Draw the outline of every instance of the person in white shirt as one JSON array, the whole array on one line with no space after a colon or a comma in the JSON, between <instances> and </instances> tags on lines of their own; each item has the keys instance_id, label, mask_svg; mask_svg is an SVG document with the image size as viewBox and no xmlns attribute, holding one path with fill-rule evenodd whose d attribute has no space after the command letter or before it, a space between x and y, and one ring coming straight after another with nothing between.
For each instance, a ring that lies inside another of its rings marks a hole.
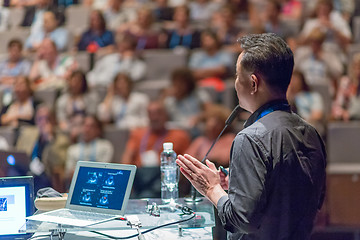
<instances>
[{"instance_id":1,"label":"person in white shirt","mask_svg":"<svg viewBox=\"0 0 360 240\"><path fill-rule=\"evenodd\" d=\"M84 121L82 132L82 139L77 143L69 147L67 155L67 159L66 163L65 172L66 179L71 179L75 168L78 161L108 162L112 161L114 149L110 141L101 138L102 134L102 125L100 121L94 116L87 116Z\"/></svg>"},{"instance_id":2,"label":"person in white shirt","mask_svg":"<svg viewBox=\"0 0 360 240\"><path fill-rule=\"evenodd\" d=\"M149 102L149 99L146 94L141 93L132 91L133 85L132 79L127 75L120 72L115 78L113 84L109 86L107 95L102 103L98 107L98 117L102 122L106 123L113 122L116 126L120 128L131 129L139 127L144 127L148 125L147 106Z\"/></svg>"},{"instance_id":3,"label":"person in white shirt","mask_svg":"<svg viewBox=\"0 0 360 240\"><path fill-rule=\"evenodd\" d=\"M26 50L34 51L38 49L41 45L42 41L48 36L56 45L58 51L62 51L66 50L68 41L69 39L69 35L68 31L64 28L59 26L59 21L58 16L56 16L55 12L50 11L46 11L43 15L44 21L43 27L40 31L36 32L32 32L26 41L25 46Z\"/></svg>"},{"instance_id":4,"label":"person in white shirt","mask_svg":"<svg viewBox=\"0 0 360 240\"><path fill-rule=\"evenodd\" d=\"M304 26L300 34L300 43L307 43L309 36L314 29L319 28L326 34L325 44L327 48L331 49L340 53L343 52L340 50L346 50L346 47L350 44L352 36L350 26L341 15L339 12L333 11L333 5L331 0L318 0L316 5L315 12L316 17L309 19L305 22Z\"/></svg>"},{"instance_id":5,"label":"person in white shirt","mask_svg":"<svg viewBox=\"0 0 360 240\"><path fill-rule=\"evenodd\" d=\"M118 44L118 53L111 54L104 57L96 62L94 69L87 74L88 83L92 87L97 86L101 86L108 87L111 83L111 82L119 72L128 74L133 81L138 81L145 77L146 71L146 66L145 62L139 59L136 55L135 49L137 44L135 39L130 36L125 36Z\"/></svg>"}]
</instances>

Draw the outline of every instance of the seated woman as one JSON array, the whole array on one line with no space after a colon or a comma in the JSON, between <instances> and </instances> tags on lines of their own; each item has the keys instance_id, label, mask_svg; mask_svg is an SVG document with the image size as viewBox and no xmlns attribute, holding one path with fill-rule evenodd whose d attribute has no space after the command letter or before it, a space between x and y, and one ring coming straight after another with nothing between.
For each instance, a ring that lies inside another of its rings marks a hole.
<instances>
[{"instance_id":1,"label":"seated woman","mask_svg":"<svg viewBox=\"0 0 360 240\"><path fill-rule=\"evenodd\" d=\"M95 114L97 109L98 99L97 95L92 92L89 92L86 78L85 74L81 71L74 71L70 77L68 83L67 92L66 92L60 96L56 103L57 121L58 119L59 126L62 131L69 132L72 138L76 138L79 130L76 130L75 123L79 121L82 122L81 118L89 114Z\"/></svg>"},{"instance_id":2,"label":"seated woman","mask_svg":"<svg viewBox=\"0 0 360 240\"><path fill-rule=\"evenodd\" d=\"M104 100L98 107L98 116L101 121L105 123L113 122L117 127L122 128L127 128L131 129L139 127L144 127L148 125L147 108L149 101L148 97L142 93L132 91L133 86L133 82L129 76L122 73L120 73L115 76L113 84L109 86L107 94Z\"/></svg>"},{"instance_id":3,"label":"seated woman","mask_svg":"<svg viewBox=\"0 0 360 240\"><path fill-rule=\"evenodd\" d=\"M186 68L180 68L174 70L171 77L171 84L170 88L166 91L164 101L167 110L169 115L170 124L180 128L191 129L196 125L197 119L204 108L204 106L210 102L210 96L203 90L196 88L196 82L192 73L190 69Z\"/></svg>"},{"instance_id":4,"label":"seated woman","mask_svg":"<svg viewBox=\"0 0 360 240\"><path fill-rule=\"evenodd\" d=\"M300 72L294 70L288 90L287 95L290 104L295 112L296 112L304 119L315 126L315 127L320 126L324 117L324 111L323 100L321 96L318 92L311 91L310 87L306 83L304 75Z\"/></svg>"},{"instance_id":5,"label":"seated woman","mask_svg":"<svg viewBox=\"0 0 360 240\"><path fill-rule=\"evenodd\" d=\"M137 44L136 49L138 50L159 48L159 32L154 29L153 22L153 17L152 12L149 8L141 7L137 12L137 18L135 21L124 24L118 29L118 33L125 35L129 35L133 37L137 40Z\"/></svg>"},{"instance_id":6,"label":"seated woman","mask_svg":"<svg viewBox=\"0 0 360 240\"><path fill-rule=\"evenodd\" d=\"M17 127L23 124L29 124L34 125L34 118L36 106L39 102L34 101L30 82L28 78L23 76L16 77L14 84L14 90L15 100L7 106L3 107L1 114L0 125L5 126L10 126Z\"/></svg>"},{"instance_id":7,"label":"seated woman","mask_svg":"<svg viewBox=\"0 0 360 240\"><path fill-rule=\"evenodd\" d=\"M78 44L78 50L83 51L87 50L88 46L91 44L96 44L98 48L103 49L102 51L107 52L111 52L113 48L113 46L115 42L113 33L106 28L106 23L103 15L101 11L97 10L95 10L91 12L90 19L90 25L88 30L82 34L81 38Z\"/></svg>"},{"instance_id":8,"label":"seated woman","mask_svg":"<svg viewBox=\"0 0 360 240\"><path fill-rule=\"evenodd\" d=\"M193 156L198 159L203 159L213 142L218 136L222 130L225 126L225 122L231 112L230 110L221 105L209 105L203 113L201 119L204 124L204 128L203 135L196 138L185 152ZM229 126L219 139L208 156L208 159L215 163L216 167L221 166L228 167L230 159L230 150L233 141L235 137L235 134L231 132L231 128Z\"/></svg>"}]
</instances>

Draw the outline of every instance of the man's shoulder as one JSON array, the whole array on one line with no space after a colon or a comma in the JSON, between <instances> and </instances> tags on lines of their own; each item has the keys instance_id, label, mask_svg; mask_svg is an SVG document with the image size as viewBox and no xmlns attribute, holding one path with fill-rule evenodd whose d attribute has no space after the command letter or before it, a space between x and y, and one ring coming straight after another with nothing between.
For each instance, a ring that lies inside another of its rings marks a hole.
<instances>
[{"instance_id":1,"label":"man's shoulder","mask_svg":"<svg viewBox=\"0 0 360 240\"><path fill-rule=\"evenodd\" d=\"M286 132L290 127L291 129L298 128L306 128L311 130L316 131L312 126L296 114L283 111L275 111L263 117L248 127L242 130L238 135L241 134L253 136L262 136L269 133L274 132Z\"/></svg>"}]
</instances>

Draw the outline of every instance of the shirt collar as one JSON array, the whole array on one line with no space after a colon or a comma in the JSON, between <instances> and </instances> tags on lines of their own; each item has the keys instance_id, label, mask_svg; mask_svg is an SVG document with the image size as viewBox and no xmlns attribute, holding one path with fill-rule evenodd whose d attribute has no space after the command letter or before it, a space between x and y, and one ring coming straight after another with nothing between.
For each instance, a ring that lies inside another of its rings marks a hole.
<instances>
[{"instance_id":1,"label":"shirt collar","mask_svg":"<svg viewBox=\"0 0 360 240\"><path fill-rule=\"evenodd\" d=\"M270 112L277 111L277 110L291 112L290 105L289 105L287 100L285 99L276 99L278 100L273 100L263 105L259 108L252 114L251 115L244 124L244 128L245 128L251 125L261 118L270 113Z\"/></svg>"}]
</instances>

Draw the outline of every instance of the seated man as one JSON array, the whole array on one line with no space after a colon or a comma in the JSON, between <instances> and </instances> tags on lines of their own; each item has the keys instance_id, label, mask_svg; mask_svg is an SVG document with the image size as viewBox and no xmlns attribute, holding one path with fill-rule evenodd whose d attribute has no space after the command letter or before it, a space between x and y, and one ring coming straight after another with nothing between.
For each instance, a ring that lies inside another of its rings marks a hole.
<instances>
[{"instance_id":1,"label":"seated man","mask_svg":"<svg viewBox=\"0 0 360 240\"><path fill-rule=\"evenodd\" d=\"M31 66L31 63L22 56L22 50L23 46L21 40L15 38L10 40L7 46L8 55L6 59L0 62L0 77L1 89L7 88L11 88L13 85L16 77L23 75L25 76L29 74Z\"/></svg>"},{"instance_id":2,"label":"seated man","mask_svg":"<svg viewBox=\"0 0 360 240\"><path fill-rule=\"evenodd\" d=\"M107 140L101 138L103 131L101 122L94 116L87 116L84 120L82 131L82 138L79 142L75 144L70 146L68 150L67 159L65 170L65 175L67 180L71 180L77 161L83 161L106 162L111 162L113 155L114 150L112 144Z\"/></svg>"},{"instance_id":3,"label":"seated man","mask_svg":"<svg viewBox=\"0 0 360 240\"><path fill-rule=\"evenodd\" d=\"M173 142L174 146L174 151L178 154L183 154L190 144L190 137L186 131L174 129L167 129L166 124L168 117L165 106L159 101L154 101L149 104L147 109L149 120L149 127L136 129L132 131L124 153L122 159L122 163L127 164L135 164L138 168L134 184L134 197L160 197L160 153L163 151L163 142ZM182 190L180 186L180 191Z\"/></svg>"},{"instance_id":4,"label":"seated man","mask_svg":"<svg viewBox=\"0 0 360 240\"><path fill-rule=\"evenodd\" d=\"M29 76L35 87L35 90L50 89L61 89L65 87L65 80L70 76L72 72L78 68L78 65L73 57L68 55L60 56L57 50L55 42L49 38L45 38L42 42L40 46L37 51L37 57L32 66Z\"/></svg>"},{"instance_id":5,"label":"seated man","mask_svg":"<svg viewBox=\"0 0 360 240\"><path fill-rule=\"evenodd\" d=\"M88 83L91 87L96 86L103 86L108 87L117 74L118 73L123 73L128 74L133 81L137 81L142 79L145 75L146 71L146 65L144 61L139 59L136 55L135 49L136 47L136 40L130 36L125 36L122 40L118 42L118 52L113 54L108 55L104 57L95 64L94 69L87 74Z\"/></svg>"},{"instance_id":6,"label":"seated man","mask_svg":"<svg viewBox=\"0 0 360 240\"><path fill-rule=\"evenodd\" d=\"M23 126L20 130L18 139L16 145L16 150L25 152L32 157L31 158L30 169L31 173L34 177L35 189L38 190L38 189L51 186L58 191L62 192L65 190L63 184L63 175L66 157L67 149L69 145L69 140L67 135L56 131L56 124L55 115L47 105L41 103L37 108L35 116L35 120L36 126Z\"/></svg>"}]
</instances>

